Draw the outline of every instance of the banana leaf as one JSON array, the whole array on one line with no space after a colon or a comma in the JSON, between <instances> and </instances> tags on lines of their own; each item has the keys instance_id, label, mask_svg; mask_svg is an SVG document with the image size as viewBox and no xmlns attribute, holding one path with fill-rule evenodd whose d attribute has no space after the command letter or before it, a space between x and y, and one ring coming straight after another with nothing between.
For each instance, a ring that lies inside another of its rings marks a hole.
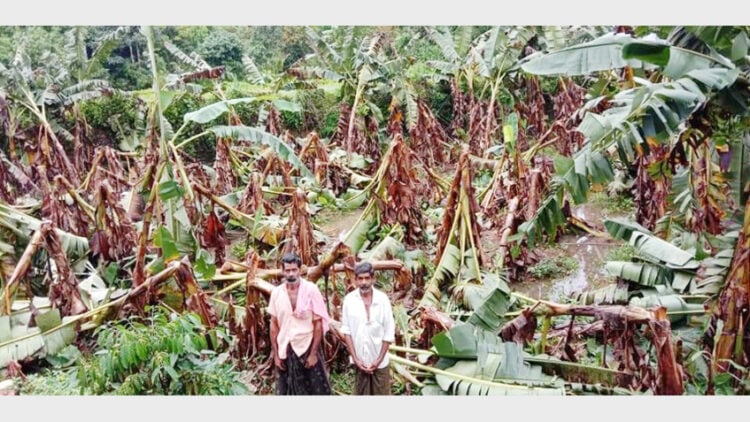
<instances>
[{"instance_id":1,"label":"banana leaf","mask_svg":"<svg viewBox=\"0 0 750 422\"><path fill-rule=\"evenodd\" d=\"M528 395L533 396L540 395L561 396L565 395L565 389L561 387L540 387L510 384L489 381L476 376L483 370L477 361L469 361L461 360L451 367L443 370L449 374L442 373L438 373L435 377L438 384L442 390L454 395Z\"/></svg>"},{"instance_id":2,"label":"banana leaf","mask_svg":"<svg viewBox=\"0 0 750 422\"><path fill-rule=\"evenodd\" d=\"M666 284L670 281L672 274L666 269L654 264L638 262L608 261L605 265L606 271L613 275L643 286L653 286L657 284Z\"/></svg>"},{"instance_id":3,"label":"banana leaf","mask_svg":"<svg viewBox=\"0 0 750 422\"><path fill-rule=\"evenodd\" d=\"M696 69L707 69L713 66L722 66L728 68L734 68L734 65L729 61L718 56L712 57L699 52L671 45L666 40L634 40L623 47L622 54L625 59L636 59L657 65L662 68L665 75L673 79L679 78Z\"/></svg>"},{"instance_id":4,"label":"banana leaf","mask_svg":"<svg viewBox=\"0 0 750 422\"><path fill-rule=\"evenodd\" d=\"M217 298L213 297L210 298L213 307L216 312L217 317L221 320L226 320L229 315L230 305L233 309L235 322L240 323L244 321L246 311L244 307L235 305L231 305L227 302Z\"/></svg>"},{"instance_id":5,"label":"banana leaf","mask_svg":"<svg viewBox=\"0 0 750 422\"><path fill-rule=\"evenodd\" d=\"M452 394L467 395L564 395L565 391L560 380L542 373L542 366L533 365L525 361L523 347L515 342L502 342L496 335L479 330L474 338L476 342L476 360L460 360L436 374L435 378L442 390ZM468 338L458 336L473 333L465 329L454 330L450 330L457 344L462 343L470 344Z\"/></svg>"},{"instance_id":6,"label":"banana leaf","mask_svg":"<svg viewBox=\"0 0 750 422\"><path fill-rule=\"evenodd\" d=\"M455 359L476 359L478 355L477 350L477 335L483 336L481 337L487 340L487 335L482 335L485 331L480 330L471 324L458 323L448 331L436 334L431 340L433 344L436 354L441 357ZM497 342L502 342L499 338L493 335Z\"/></svg>"},{"instance_id":7,"label":"banana leaf","mask_svg":"<svg viewBox=\"0 0 750 422\"><path fill-rule=\"evenodd\" d=\"M655 236L639 232L633 232L631 236L630 243L635 248L639 255L650 261L663 265L670 269L687 270L697 270L699 266L699 262L694 259L693 255L677 247L670 243Z\"/></svg>"},{"instance_id":8,"label":"banana leaf","mask_svg":"<svg viewBox=\"0 0 750 422\"><path fill-rule=\"evenodd\" d=\"M195 111L186 113L183 117L184 122L188 122L190 121L201 124L204 124L214 120L224 113L229 111L231 105L254 102L256 98L249 97L251 98L240 98L216 102L201 108Z\"/></svg>"},{"instance_id":9,"label":"banana leaf","mask_svg":"<svg viewBox=\"0 0 750 422\"><path fill-rule=\"evenodd\" d=\"M628 374L614 369L600 367L565 361L546 355L536 355L529 357L524 357L525 361L540 366L546 374L559 376L569 382L575 382L587 384L593 384L618 385L618 378L623 379L632 378L632 374Z\"/></svg>"},{"instance_id":10,"label":"banana leaf","mask_svg":"<svg viewBox=\"0 0 750 422\"><path fill-rule=\"evenodd\" d=\"M288 162L305 177L315 178L314 176L301 160L297 156L292 148L279 138L261 129L247 126L215 126L208 129L219 137L225 137L240 140L247 140L269 146L280 159Z\"/></svg>"},{"instance_id":11,"label":"banana leaf","mask_svg":"<svg viewBox=\"0 0 750 422\"><path fill-rule=\"evenodd\" d=\"M432 306L439 309L442 295L440 285L455 280L460 273L461 269L461 253L458 247L451 243L448 243L443 250L440 260L434 271L432 276L424 286L424 293L417 307Z\"/></svg>"},{"instance_id":12,"label":"banana leaf","mask_svg":"<svg viewBox=\"0 0 750 422\"><path fill-rule=\"evenodd\" d=\"M0 368L4 368L14 361L19 361L33 357L40 357L52 355L74 341L76 337L76 317L65 317L61 319L58 310L53 309L37 317L37 327L27 327L30 313L21 313L24 317L19 320L18 316L6 315L0 317Z\"/></svg>"},{"instance_id":13,"label":"banana leaf","mask_svg":"<svg viewBox=\"0 0 750 422\"><path fill-rule=\"evenodd\" d=\"M649 234L653 234L650 230L634 221L629 220L622 218L607 218L602 222L607 230L614 238L626 241L629 241L633 232L639 232Z\"/></svg>"},{"instance_id":14,"label":"banana leaf","mask_svg":"<svg viewBox=\"0 0 750 422\"><path fill-rule=\"evenodd\" d=\"M467 321L470 324L488 331L497 332L506 320L504 317L510 306L511 299L509 286L501 279L495 275L485 273L483 290L482 288L481 292L477 290L467 294L470 307L474 311Z\"/></svg>"},{"instance_id":15,"label":"banana leaf","mask_svg":"<svg viewBox=\"0 0 750 422\"><path fill-rule=\"evenodd\" d=\"M624 58L622 53L623 47L633 41L630 35L624 34L608 34L594 40L552 52L545 55L532 56L520 67L526 72L537 75L587 75L599 71L623 68L627 65L634 68L639 68L643 66L642 61Z\"/></svg>"},{"instance_id":16,"label":"banana leaf","mask_svg":"<svg viewBox=\"0 0 750 422\"><path fill-rule=\"evenodd\" d=\"M714 256L706 259L702 261L703 271L701 275L690 280L689 291L692 294L705 294L710 295L717 294L724 284L734 253L733 249L728 248L720 251Z\"/></svg>"},{"instance_id":17,"label":"banana leaf","mask_svg":"<svg viewBox=\"0 0 750 422\"><path fill-rule=\"evenodd\" d=\"M627 283L620 283L616 284L613 284L597 289L581 293L577 298L577 302L586 305L592 304L599 305L613 305L618 304L622 305L627 304L630 296L629 287Z\"/></svg>"},{"instance_id":18,"label":"banana leaf","mask_svg":"<svg viewBox=\"0 0 750 422\"><path fill-rule=\"evenodd\" d=\"M0 204L0 226L4 226L23 238L28 239L35 231L39 230L41 224L40 220L21 212L6 204ZM59 229L55 227L55 232L60 239L63 250L71 257L82 257L88 252L89 248L88 239L83 237L72 234Z\"/></svg>"},{"instance_id":19,"label":"banana leaf","mask_svg":"<svg viewBox=\"0 0 750 422\"><path fill-rule=\"evenodd\" d=\"M386 236L376 245L371 249L361 254L363 259L371 261L393 259L393 258L402 259L405 252L405 246L397 239L392 236L398 234L393 232Z\"/></svg>"},{"instance_id":20,"label":"banana leaf","mask_svg":"<svg viewBox=\"0 0 750 422\"><path fill-rule=\"evenodd\" d=\"M368 210L372 207L368 206L368 209L366 209L355 224L343 237L342 242L351 249L352 253L356 255L362 250L369 241L367 235L375 223L375 219L368 215Z\"/></svg>"},{"instance_id":21,"label":"banana leaf","mask_svg":"<svg viewBox=\"0 0 750 422\"><path fill-rule=\"evenodd\" d=\"M644 308L649 308L662 307L666 308L671 323L676 323L685 320L688 314L692 312L698 314L702 313L704 309L702 304L688 304L683 298L669 290L641 290L642 297L634 297L630 299L629 306L636 306Z\"/></svg>"}]
</instances>

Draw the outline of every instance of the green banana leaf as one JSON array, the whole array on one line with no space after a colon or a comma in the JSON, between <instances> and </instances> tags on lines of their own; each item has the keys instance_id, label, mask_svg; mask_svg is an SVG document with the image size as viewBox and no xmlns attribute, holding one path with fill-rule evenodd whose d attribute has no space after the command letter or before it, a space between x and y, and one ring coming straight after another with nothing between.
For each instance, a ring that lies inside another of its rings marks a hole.
<instances>
[{"instance_id":1,"label":"green banana leaf","mask_svg":"<svg viewBox=\"0 0 750 422\"><path fill-rule=\"evenodd\" d=\"M225 137L240 140L247 140L269 146L279 158L288 162L305 177L315 178L314 176L306 166L301 161L292 148L279 138L261 129L247 126L215 126L208 129L219 137Z\"/></svg>"},{"instance_id":2,"label":"green banana leaf","mask_svg":"<svg viewBox=\"0 0 750 422\"><path fill-rule=\"evenodd\" d=\"M479 330L475 338L477 355L476 360L460 360L435 375L436 380L442 389L450 394L465 395L564 395L565 391L560 380L542 373L542 367L530 364L524 360L523 346L513 342L503 342L495 335ZM464 337L458 337L459 333L467 334L471 331L454 330L450 330L455 338L457 343L462 342L471 343Z\"/></svg>"},{"instance_id":3,"label":"green banana leaf","mask_svg":"<svg viewBox=\"0 0 750 422\"><path fill-rule=\"evenodd\" d=\"M477 289L465 293L470 307L474 311L467 321L470 324L488 331L497 332L506 320L504 317L510 306L511 299L510 295L511 291L507 283L495 275L489 273L485 273L481 290Z\"/></svg>"},{"instance_id":4,"label":"green banana leaf","mask_svg":"<svg viewBox=\"0 0 750 422\"><path fill-rule=\"evenodd\" d=\"M623 218L608 218L603 221L605 227L612 237L620 240L629 241L633 232L639 232L649 234L653 234L650 230L634 221Z\"/></svg>"},{"instance_id":5,"label":"green banana leaf","mask_svg":"<svg viewBox=\"0 0 750 422\"><path fill-rule=\"evenodd\" d=\"M344 236L342 240L344 244L350 248L353 254L358 254L365 246L369 241L367 236L371 229L375 223L375 219L368 214L367 210L373 208L368 205L368 209L366 209L355 224Z\"/></svg>"},{"instance_id":6,"label":"green banana leaf","mask_svg":"<svg viewBox=\"0 0 750 422\"><path fill-rule=\"evenodd\" d=\"M361 254L363 259L371 261L393 259L391 258L403 259L405 251L405 246L397 239L393 235L398 236L398 230L392 232L386 236L371 249Z\"/></svg>"},{"instance_id":7,"label":"green banana leaf","mask_svg":"<svg viewBox=\"0 0 750 422\"><path fill-rule=\"evenodd\" d=\"M74 341L76 337L75 317L60 318L59 310L53 309L36 316L37 327L27 327L31 312L20 312L13 315L6 315L0 316L0 368L6 368L11 362L33 357L40 357L52 355Z\"/></svg>"},{"instance_id":8,"label":"green banana leaf","mask_svg":"<svg viewBox=\"0 0 750 422\"><path fill-rule=\"evenodd\" d=\"M605 268L610 274L643 286L653 286L657 284L666 284L670 281L672 275L670 271L660 266L654 264L638 262L609 261L605 264Z\"/></svg>"},{"instance_id":9,"label":"green banana leaf","mask_svg":"<svg viewBox=\"0 0 750 422\"><path fill-rule=\"evenodd\" d=\"M577 298L577 302L585 305L593 304L600 305L607 304L612 305L617 304L622 305L627 304L630 296L629 287L627 283L618 283L616 284L611 284L601 288L581 293Z\"/></svg>"},{"instance_id":10,"label":"green banana leaf","mask_svg":"<svg viewBox=\"0 0 750 422\"><path fill-rule=\"evenodd\" d=\"M437 266L436 266L432 276L424 286L424 293L417 307L432 306L440 310L440 305L442 294L440 287L441 284L450 282L456 279L460 273L461 269L461 253L458 247L451 243L447 243L445 247Z\"/></svg>"},{"instance_id":11,"label":"green banana leaf","mask_svg":"<svg viewBox=\"0 0 750 422\"><path fill-rule=\"evenodd\" d=\"M559 376L569 382L575 382L587 384L593 384L618 385L618 378L627 378L633 375L612 369L565 361L543 354L524 358L525 361L540 366L546 374Z\"/></svg>"},{"instance_id":12,"label":"green banana leaf","mask_svg":"<svg viewBox=\"0 0 750 422\"><path fill-rule=\"evenodd\" d=\"M436 380L441 389L449 394L458 395L529 395L534 396L538 395L561 396L565 395L565 389L562 387L541 387L511 384L506 384L498 382L493 382L480 377L483 369L477 361L469 361L461 360L451 367L444 370L450 374L439 373L435 375ZM496 361L501 360L497 357Z\"/></svg>"},{"instance_id":13,"label":"green banana leaf","mask_svg":"<svg viewBox=\"0 0 750 422\"><path fill-rule=\"evenodd\" d=\"M242 98L220 101L206 106L194 111L185 114L183 117L184 122L188 122L190 121L201 124L204 124L214 120L224 113L229 111L231 105L254 102L257 98L251 97L246 98Z\"/></svg>"},{"instance_id":14,"label":"green banana leaf","mask_svg":"<svg viewBox=\"0 0 750 422\"><path fill-rule=\"evenodd\" d=\"M455 359L476 359L478 355L477 350L477 336L481 336L484 340L489 336L494 337L496 343L501 341L496 335L477 328L473 324L458 323L448 331L436 334L431 340L433 344L436 354L441 357Z\"/></svg>"},{"instance_id":15,"label":"green banana leaf","mask_svg":"<svg viewBox=\"0 0 750 422\"><path fill-rule=\"evenodd\" d=\"M666 40L636 40L623 46L622 52L624 59L636 59L657 65L662 68L665 75L673 79L679 78L696 69L707 69L713 66L722 66L730 69L735 67L729 60L723 59L719 56L709 56L692 50L670 45Z\"/></svg>"},{"instance_id":16,"label":"green banana leaf","mask_svg":"<svg viewBox=\"0 0 750 422\"><path fill-rule=\"evenodd\" d=\"M676 323L686 319L687 315L692 312L698 314L704 311L703 304L696 304L688 303L681 297L669 289L655 290L642 289L640 292L644 296L631 298L629 302L629 306L636 306L644 308L649 308L662 307L666 308L671 323Z\"/></svg>"},{"instance_id":17,"label":"green banana leaf","mask_svg":"<svg viewBox=\"0 0 750 422\"><path fill-rule=\"evenodd\" d=\"M623 58L622 50L624 46L634 41L628 34L608 34L594 40L548 53L548 54L530 57L521 67L525 72L537 75L587 75L595 72L621 68L628 65L634 68L639 68L643 66L642 61Z\"/></svg>"},{"instance_id":18,"label":"green banana leaf","mask_svg":"<svg viewBox=\"0 0 750 422\"><path fill-rule=\"evenodd\" d=\"M697 270L699 266L699 262L695 260L693 255L677 247L670 243L655 236L639 232L633 232L631 236L630 243L636 250L638 254L648 260L671 269L688 270Z\"/></svg>"},{"instance_id":19,"label":"green banana leaf","mask_svg":"<svg viewBox=\"0 0 750 422\"><path fill-rule=\"evenodd\" d=\"M9 229L21 237L27 239L36 231L40 229L41 220L21 212L8 205L0 203L0 225ZM88 239L83 237L72 234L59 229L55 227L55 232L58 236L61 242L61 246L68 256L79 257L85 256L89 249Z\"/></svg>"},{"instance_id":20,"label":"green banana leaf","mask_svg":"<svg viewBox=\"0 0 750 422\"><path fill-rule=\"evenodd\" d=\"M229 317L230 307L233 308L235 323L242 323L245 317L246 312L244 307L235 305L231 305L227 302L217 298L212 297L210 298L213 307L216 312L217 317L221 320L225 320Z\"/></svg>"},{"instance_id":21,"label":"green banana leaf","mask_svg":"<svg viewBox=\"0 0 750 422\"><path fill-rule=\"evenodd\" d=\"M724 284L734 253L734 249L728 248L720 251L714 256L706 259L702 261L703 271L701 275L690 280L689 291L692 294L700 294L713 295L718 293Z\"/></svg>"}]
</instances>

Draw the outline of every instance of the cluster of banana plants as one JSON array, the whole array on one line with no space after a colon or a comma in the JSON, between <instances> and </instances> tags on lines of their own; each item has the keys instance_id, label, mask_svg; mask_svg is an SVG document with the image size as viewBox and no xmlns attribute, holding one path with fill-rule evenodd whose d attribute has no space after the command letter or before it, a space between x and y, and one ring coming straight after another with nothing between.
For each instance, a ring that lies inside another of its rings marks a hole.
<instances>
[{"instance_id":1,"label":"cluster of banana plants","mask_svg":"<svg viewBox=\"0 0 750 422\"><path fill-rule=\"evenodd\" d=\"M326 361L336 369L345 357L337 322L344 293L353 289L353 269L358 258L372 261L393 304L399 333L390 355L396 377L428 394L683 394L687 378L672 326L712 312L702 349L710 350L711 373L748 366L747 325L749 255L747 129L747 30L742 28L676 28L667 39L635 36L628 27L576 29L520 27L416 28L401 53L390 28L306 28L311 53L282 72L267 75L245 56L247 81L227 80L224 66L211 66L195 52L185 53L155 28L142 27L153 87L142 91L116 92L135 101L137 124L120 130L120 141L95 146L79 105L116 91L97 76L98 64L127 29L121 28L104 37L90 57L85 53L65 56L72 73L55 72L55 59L33 67L20 45L11 68L1 67L0 115L9 152L0 154L0 368L21 369L25 363L54 354L106 320L143 316L148 305L160 303L177 312L194 312L208 329L224 325L232 338L230 354L236 366L266 378L272 375L265 303L276 281L280 254L293 250L303 258L303 276L320 285L335 323L325 341ZM607 262L606 269L617 282L601 290L586 292L564 304L530 298L513 290L533 260L535 247L568 231L581 230L631 243L637 256L630 262ZM617 168L632 182L636 221L608 220L601 229L572 215L571 208L613 180ZM339 121L329 138L284 127L282 113L301 113L304 91L322 87L337 99ZM352 226L331 241L322 234L315 215L321 207L360 214ZM184 94L200 97L202 105L186 111L176 129L165 116ZM421 42L438 53L419 77L408 48ZM449 100L450 120L432 107L427 90L442 91ZM187 152L196 141L214 144L215 156L200 160ZM486 254L487 239L496 239L496 256ZM71 31L71 51L81 35ZM252 106L257 114L240 112Z\"/></svg>"}]
</instances>

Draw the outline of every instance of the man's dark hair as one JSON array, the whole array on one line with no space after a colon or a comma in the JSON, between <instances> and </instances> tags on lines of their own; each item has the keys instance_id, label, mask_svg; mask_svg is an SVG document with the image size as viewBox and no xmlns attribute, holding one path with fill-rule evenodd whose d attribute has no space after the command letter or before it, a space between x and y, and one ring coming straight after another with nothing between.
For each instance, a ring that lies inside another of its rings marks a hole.
<instances>
[{"instance_id":1,"label":"man's dark hair","mask_svg":"<svg viewBox=\"0 0 750 422\"><path fill-rule=\"evenodd\" d=\"M297 264L298 267L301 267L302 262L300 257L296 253L290 252L289 253L285 253L282 257L281 262L283 267L284 264Z\"/></svg>"},{"instance_id":2,"label":"man's dark hair","mask_svg":"<svg viewBox=\"0 0 750 422\"><path fill-rule=\"evenodd\" d=\"M365 273L369 273L371 276L374 275L374 269L371 263L367 262L360 262L355 266L354 270L355 276L361 274Z\"/></svg>"}]
</instances>

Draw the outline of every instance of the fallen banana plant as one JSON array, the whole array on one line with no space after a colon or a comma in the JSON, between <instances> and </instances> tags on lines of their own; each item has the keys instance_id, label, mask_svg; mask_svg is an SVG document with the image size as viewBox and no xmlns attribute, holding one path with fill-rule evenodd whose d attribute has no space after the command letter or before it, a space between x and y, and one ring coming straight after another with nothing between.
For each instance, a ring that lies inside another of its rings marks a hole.
<instances>
[{"instance_id":1,"label":"fallen banana plant","mask_svg":"<svg viewBox=\"0 0 750 422\"><path fill-rule=\"evenodd\" d=\"M475 217L479 209L474 195L468 149L464 151L460 157L446 205L443 212L442 222L438 232L438 244L436 256L435 269L431 277L425 284L424 293L419 302L418 308L429 306L441 309L441 301L442 293L449 284L470 281L481 284L483 279L481 267L484 261L480 240L480 228Z\"/></svg>"}]
</instances>

